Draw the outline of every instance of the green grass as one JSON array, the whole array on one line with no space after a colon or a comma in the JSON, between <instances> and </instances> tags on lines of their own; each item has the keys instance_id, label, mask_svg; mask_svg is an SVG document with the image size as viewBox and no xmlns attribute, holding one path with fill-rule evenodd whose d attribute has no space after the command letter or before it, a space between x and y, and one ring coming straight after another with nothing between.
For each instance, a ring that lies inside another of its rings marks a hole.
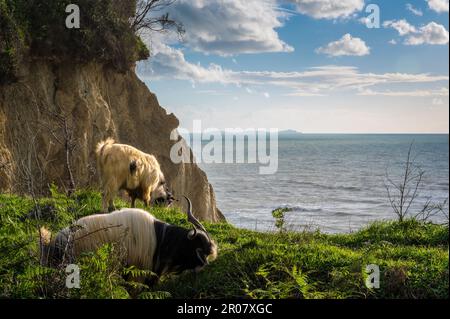
<instances>
[{"instance_id":1,"label":"green grass","mask_svg":"<svg viewBox=\"0 0 450 319\"><path fill-rule=\"evenodd\" d=\"M402 222L376 222L357 232L349 234L328 235L318 232L297 232L263 233L240 229L226 223L204 224L219 245L219 258L197 274L187 272L177 276L165 276L154 288L123 280L123 273L140 273L138 269L123 268L118 260L116 247L106 246L96 252L87 254L77 261L81 269L81 289L64 289L65 275L63 269L51 269L40 267L38 261L37 229L43 224L55 232L71 223L74 219L100 211L101 198L98 193L90 191L79 191L70 199L53 189L52 196L37 201L42 214L37 220L34 216L35 205L31 199L12 195L0 195L0 297L31 298L214 298L448 298L449 277L448 264L448 227L409 220ZM152 208L151 212L157 217L172 224L189 227L185 214L176 209ZM365 267L370 264L380 265L380 289L367 289ZM126 207L128 203L119 200L115 203L119 207Z\"/></svg>"}]
</instances>

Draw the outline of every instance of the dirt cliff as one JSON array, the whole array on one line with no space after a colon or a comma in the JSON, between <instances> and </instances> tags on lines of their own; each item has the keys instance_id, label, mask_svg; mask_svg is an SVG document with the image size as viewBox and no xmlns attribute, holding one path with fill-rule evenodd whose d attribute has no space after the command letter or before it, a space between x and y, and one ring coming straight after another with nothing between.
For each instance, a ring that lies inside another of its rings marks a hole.
<instances>
[{"instance_id":1,"label":"dirt cliff","mask_svg":"<svg viewBox=\"0 0 450 319\"><path fill-rule=\"evenodd\" d=\"M61 187L70 188L70 173L77 187L88 187L97 188L99 177L96 171L94 150L97 143L107 137L113 137L119 142L129 144L156 156L161 165L169 186L177 197L183 194L191 197L194 207L194 213L201 219L215 222L225 218L217 208L213 188L208 182L206 174L195 164L174 164L170 158L170 150L175 141L170 141L170 133L179 126L179 122L175 115L169 114L160 106L156 97L138 77L133 70L121 74L114 69L95 63L78 65L30 58L21 64L18 82L7 85L0 85L0 191L7 191L24 193L32 192L53 182Z\"/></svg>"}]
</instances>

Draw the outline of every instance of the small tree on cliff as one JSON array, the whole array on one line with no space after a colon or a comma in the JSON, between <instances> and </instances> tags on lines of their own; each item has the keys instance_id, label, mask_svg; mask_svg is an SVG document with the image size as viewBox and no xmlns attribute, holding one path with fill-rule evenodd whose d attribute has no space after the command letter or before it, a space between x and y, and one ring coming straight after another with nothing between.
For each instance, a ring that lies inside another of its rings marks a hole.
<instances>
[{"instance_id":1,"label":"small tree on cliff","mask_svg":"<svg viewBox=\"0 0 450 319\"><path fill-rule=\"evenodd\" d=\"M175 30L180 35L184 33L184 29L182 24L170 18L168 12L162 13L165 10L177 0L138 0L136 6L136 13L131 20L131 26L134 32L138 34L142 31L161 32Z\"/></svg>"},{"instance_id":2,"label":"small tree on cliff","mask_svg":"<svg viewBox=\"0 0 450 319\"><path fill-rule=\"evenodd\" d=\"M64 151L64 160L65 166L67 173L67 193L70 197L76 189L76 185L72 165L73 154L77 144L77 140L74 133L75 129L69 120L69 116L60 110L58 112L50 110L48 108L44 111L52 117L56 125L52 128L43 122L37 123L41 126L47 129L47 130L51 135L56 142L63 147Z\"/></svg>"},{"instance_id":3,"label":"small tree on cliff","mask_svg":"<svg viewBox=\"0 0 450 319\"><path fill-rule=\"evenodd\" d=\"M403 174L398 181L394 181L387 173L386 178L387 181L385 185L390 204L399 221L402 222L409 213L411 206L415 201L419 195L420 188L423 181L424 171L416 164L415 160L412 156L412 151L413 143L411 143L409 147L406 160L404 166Z\"/></svg>"}]
</instances>

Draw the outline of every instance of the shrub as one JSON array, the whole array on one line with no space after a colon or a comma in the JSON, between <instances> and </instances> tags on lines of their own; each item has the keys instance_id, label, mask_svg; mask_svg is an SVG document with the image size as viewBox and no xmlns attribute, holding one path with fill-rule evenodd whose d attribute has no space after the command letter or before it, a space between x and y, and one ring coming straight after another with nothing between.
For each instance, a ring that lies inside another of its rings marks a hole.
<instances>
[{"instance_id":1,"label":"shrub","mask_svg":"<svg viewBox=\"0 0 450 319\"><path fill-rule=\"evenodd\" d=\"M275 227L281 232L285 231L285 213L288 212L292 211L292 209L287 207L283 208L278 208L272 211L272 215L275 220Z\"/></svg>"},{"instance_id":2,"label":"shrub","mask_svg":"<svg viewBox=\"0 0 450 319\"><path fill-rule=\"evenodd\" d=\"M135 2L126 2L126 6L121 2L110 0L0 0L0 84L10 83L17 80L17 70L19 61L25 50L32 56L60 63L67 61L74 63L85 63L93 61L110 66L121 72L127 72L136 61L149 58L149 52L142 40L135 34L130 25L129 18L134 14ZM65 11L66 6L71 3L76 4L80 7L80 29L67 29L65 23L67 15Z\"/></svg>"},{"instance_id":3,"label":"shrub","mask_svg":"<svg viewBox=\"0 0 450 319\"><path fill-rule=\"evenodd\" d=\"M24 47L24 38L23 31L16 21L14 15L14 11L12 10L11 1L4 0L0 0L0 85L12 83L17 80L19 57Z\"/></svg>"}]
</instances>

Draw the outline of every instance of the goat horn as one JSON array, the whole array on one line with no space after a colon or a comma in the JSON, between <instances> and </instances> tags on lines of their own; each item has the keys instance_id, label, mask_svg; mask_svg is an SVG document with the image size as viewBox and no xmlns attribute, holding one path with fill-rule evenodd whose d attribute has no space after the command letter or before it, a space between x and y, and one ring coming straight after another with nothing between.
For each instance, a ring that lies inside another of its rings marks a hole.
<instances>
[{"instance_id":1,"label":"goat horn","mask_svg":"<svg viewBox=\"0 0 450 319\"><path fill-rule=\"evenodd\" d=\"M191 231L188 232L188 239L190 240L194 239L197 235L197 229L194 227L192 230L193 233L191 235Z\"/></svg>"},{"instance_id":2,"label":"goat horn","mask_svg":"<svg viewBox=\"0 0 450 319\"><path fill-rule=\"evenodd\" d=\"M194 227L199 229L206 233L208 236L208 234L205 228L204 227L193 214L192 211L192 205L191 201L188 197L184 196L183 197L187 200L188 204L188 208L187 213L188 217L188 221L194 225Z\"/></svg>"}]
</instances>

